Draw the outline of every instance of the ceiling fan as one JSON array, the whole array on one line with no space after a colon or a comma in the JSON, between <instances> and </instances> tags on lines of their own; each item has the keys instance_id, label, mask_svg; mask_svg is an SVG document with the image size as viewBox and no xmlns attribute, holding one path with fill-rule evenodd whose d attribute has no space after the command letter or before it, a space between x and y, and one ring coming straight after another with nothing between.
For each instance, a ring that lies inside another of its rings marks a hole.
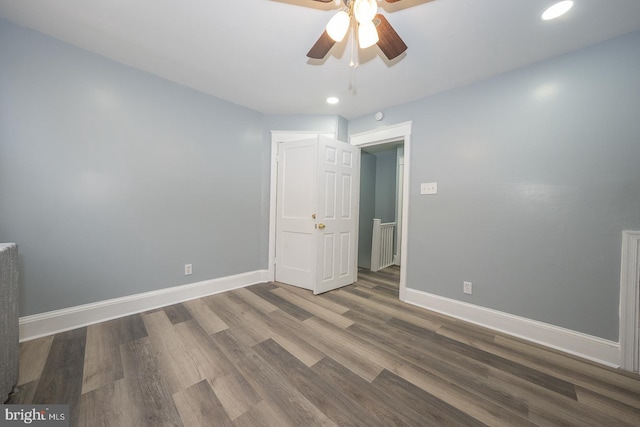
<instances>
[{"instance_id":1,"label":"ceiling fan","mask_svg":"<svg viewBox=\"0 0 640 427\"><path fill-rule=\"evenodd\" d=\"M307 57L315 59L323 59L336 42L341 42L351 26L354 34L357 27L358 46L363 49L377 44L385 56L390 60L394 59L406 51L407 46L383 15L377 13L378 6L376 0L342 0L344 6L328 23L324 32L309 51ZM327 3L337 0L312 0ZM401 0L383 0L389 3L394 3Z\"/></svg>"}]
</instances>

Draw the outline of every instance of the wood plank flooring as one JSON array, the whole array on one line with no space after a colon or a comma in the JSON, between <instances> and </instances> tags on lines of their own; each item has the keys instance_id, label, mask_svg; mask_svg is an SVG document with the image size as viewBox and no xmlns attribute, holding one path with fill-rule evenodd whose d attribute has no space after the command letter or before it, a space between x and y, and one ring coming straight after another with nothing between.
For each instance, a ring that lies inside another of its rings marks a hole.
<instances>
[{"instance_id":1,"label":"wood plank flooring","mask_svg":"<svg viewBox=\"0 0 640 427\"><path fill-rule=\"evenodd\" d=\"M377 273L361 270L356 284L315 297L307 290L277 283L262 284L215 295L34 340L21 344L19 390L8 403L65 403L71 406L71 426L482 426L640 426L640 376L599 365L400 302L398 298L398 267L391 267Z\"/></svg>"}]
</instances>

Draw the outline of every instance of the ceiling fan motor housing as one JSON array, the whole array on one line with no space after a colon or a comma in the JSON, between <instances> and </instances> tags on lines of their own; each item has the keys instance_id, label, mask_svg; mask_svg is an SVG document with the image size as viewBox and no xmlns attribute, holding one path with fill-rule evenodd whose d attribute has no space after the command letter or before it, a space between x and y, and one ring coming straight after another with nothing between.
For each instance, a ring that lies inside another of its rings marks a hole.
<instances>
[{"instance_id":1,"label":"ceiling fan motor housing","mask_svg":"<svg viewBox=\"0 0 640 427\"><path fill-rule=\"evenodd\" d=\"M394 59L406 51L407 46L385 17L381 14L377 14L378 6L376 0L341 0L347 10L340 10L328 23L324 32L309 51L306 56L315 59L323 59L336 42L341 42L346 34L353 18L358 22L358 37L360 47L364 49L375 44L379 47L384 55L390 60ZM312 0L327 3L334 0ZM390 3L396 2L401 0L384 0Z\"/></svg>"}]
</instances>

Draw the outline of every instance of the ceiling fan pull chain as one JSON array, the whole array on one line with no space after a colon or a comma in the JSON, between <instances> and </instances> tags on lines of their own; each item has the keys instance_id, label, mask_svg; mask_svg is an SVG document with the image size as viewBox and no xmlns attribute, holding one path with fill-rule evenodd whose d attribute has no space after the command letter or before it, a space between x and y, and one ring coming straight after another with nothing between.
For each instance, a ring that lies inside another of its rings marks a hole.
<instances>
[{"instance_id":1,"label":"ceiling fan pull chain","mask_svg":"<svg viewBox=\"0 0 640 427\"><path fill-rule=\"evenodd\" d=\"M351 30L350 38L351 48L350 73L350 79L349 90L352 95L356 95L357 91L356 82L356 72L359 65L358 56L359 52L358 47L357 33L355 29L355 25L351 25Z\"/></svg>"},{"instance_id":2,"label":"ceiling fan pull chain","mask_svg":"<svg viewBox=\"0 0 640 427\"><path fill-rule=\"evenodd\" d=\"M356 79L356 68L351 68L350 74L352 75L350 77L349 90L353 96L357 94Z\"/></svg>"},{"instance_id":3,"label":"ceiling fan pull chain","mask_svg":"<svg viewBox=\"0 0 640 427\"><path fill-rule=\"evenodd\" d=\"M351 54L350 67L355 68L359 67L358 56L358 51L357 34L355 28L356 25L351 25L351 32L350 36L351 48Z\"/></svg>"}]
</instances>

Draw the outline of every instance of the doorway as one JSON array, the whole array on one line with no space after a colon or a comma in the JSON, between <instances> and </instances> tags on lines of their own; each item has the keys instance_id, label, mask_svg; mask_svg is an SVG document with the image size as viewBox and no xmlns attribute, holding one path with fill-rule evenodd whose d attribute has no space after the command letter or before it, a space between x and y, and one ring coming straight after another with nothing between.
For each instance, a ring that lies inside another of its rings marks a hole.
<instances>
[{"instance_id":1,"label":"doorway","mask_svg":"<svg viewBox=\"0 0 640 427\"><path fill-rule=\"evenodd\" d=\"M407 274L408 242L409 225L408 220L409 211L410 173L411 145L411 132L412 122L405 122L394 125L387 126L368 131L352 134L349 139L350 143L364 149L380 145L397 142L402 142L404 148L403 161L403 170L402 175L403 187L400 193L401 201L401 215L398 216L401 223L399 253L400 274L399 289L399 299L404 301L406 297Z\"/></svg>"},{"instance_id":2,"label":"doorway","mask_svg":"<svg viewBox=\"0 0 640 427\"><path fill-rule=\"evenodd\" d=\"M402 212L401 219L402 225L400 251L400 269L399 296L400 300L406 300L407 250L407 239L409 230L408 221L409 206L411 135L412 122L405 122L395 125L387 126L368 131L350 135L349 140L350 144L363 148L396 141L402 141L404 145L404 162L402 178L404 183L402 193ZM304 139L320 135L336 139L337 135L333 132L272 131L270 202L269 229L269 249L267 279L275 281L276 223L277 166L276 151L277 143Z\"/></svg>"},{"instance_id":3,"label":"doorway","mask_svg":"<svg viewBox=\"0 0 640 427\"><path fill-rule=\"evenodd\" d=\"M361 155L359 226L358 247L358 267L374 271L393 265L400 266L400 257L402 221L402 204L404 153L404 146L403 141L395 141L361 148Z\"/></svg>"}]
</instances>

